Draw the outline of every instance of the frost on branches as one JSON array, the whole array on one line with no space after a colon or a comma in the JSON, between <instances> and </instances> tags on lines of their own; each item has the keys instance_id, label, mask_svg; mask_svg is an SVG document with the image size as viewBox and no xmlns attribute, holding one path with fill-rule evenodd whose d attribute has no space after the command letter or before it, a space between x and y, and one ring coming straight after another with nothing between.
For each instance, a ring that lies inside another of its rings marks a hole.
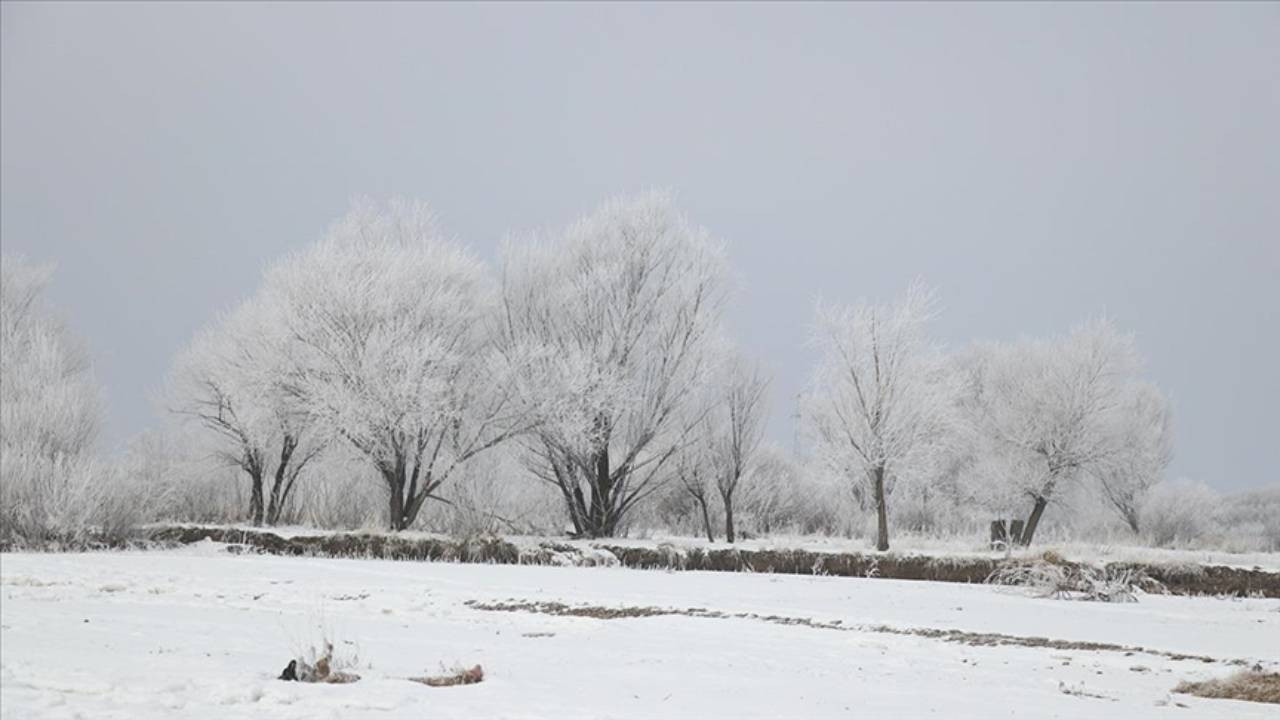
<instances>
[{"instance_id":1,"label":"frost on branches","mask_svg":"<svg viewBox=\"0 0 1280 720\"><path fill-rule=\"evenodd\" d=\"M953 401L951 377L925 336L925 325L934 312L933 293L920 283L912 284L904 298L892 304L862 304L852 307L820 307L813 335L822 356L810 392L804 399L804 413L819 461L847 481L864 486L873 501L877 517L877 550L889 549L887 498L898 480L928 481L945 447Z\"/></svg>"},{"instance_id":2,"label":"frost on branches","mask_svg":"<svg viewBox=\"0 0 1280 720\"><path fill-rule=\"evenodd\" d=\"M0 543L62 539L103 523L104 478L97 476L91 452L99 425L100 411L99 393L86 354L40 300L53 268L31 265L20 258L5 256L0 263L0 347L3 351L0 378Z\"/></svg>"},{"instance_id":3,"label":"frost on branches","mask_svg":"<svg viewBox=\"0 0 1280 720\"><path fill-rule=\"evenodd\" d=\"M749 479L755 479L760 461L766 406L765 395L768 383L758 369L750 367L737 357L723 365L706 390L706 408L699 413L703 419L692 429L687 442L675 459L674 472L682 490L694 503L700 514L704 532L711 543L715 541L709 504L713 497L719 497L724 520L725 540L734 543L737 536L735 509Z\"/></svg>"},{"instance_id":4,"label":"frost on branches","mask_svg":"<svg viewBox=\"0 0 1280 720\"><path fill-rule=\"evenodd\" d=\"M524 429L524 415L512 400L511 385L503 376L505 364L491 343L493 293L481 262L441 234L430 211L421 203L394 202L384 209L363 202L337 223L317 245L277 263L266 276L266 302L278 308L287 338L287 369L283 379L287 392L301 401L327 431L354 447L375 469L386 485L391 530L409 528L423 507L464 463Z\"/></svg>"},{"instance_id":5,"label":"frost on branches","mask_svg":"<svg viewBox=\"0 0 1280 720\"><path fill-rule=\"evenodd\" d=\"M1098 480L1108 500L1133 528L1138 526L1137 508L1146 488L1156 481L1169 459L1168 406L1157 389L1139 376L1141 365L1132 337L1119 333L1108 320L1084 324L1065 336L979 346L971 363L970 391L965 403L980 456L986 457L987 481L1031 504L1020 543L1030 545L1044 512L1065 485L1090 477Z\"/></svg>"},{"instance_id":6,"label":"frost on branches","mask_svg":"<svg viewBox=\"0 0 1280 720\"><path fill-rule=\"evenodd\" d=\"M278 523L303 471L325 447L325 432L316 426L315 417L284 382L288 372L287 338L276 307L260 294L248 300L200 334L178 358L169 382L169 401L172 411L197 422L212 442L212 454L224 464L241 469L250 481L249 517L254 525ZM266 480L271 482L269 491L264 493Z\"/></svg>"},{"instance_id":7,"label":"frost on branches","mask_svg":"<svg viewBox=\"0 0 1280 720\"><path fill-rule=\"evenodd\" d=\"M547 240L507 245L503 259L503 344L509 356L519 358L517 388L523 404L538 416L538 427L526 443L531 471L561 492L576 535L595 537L615 535L627 512L666 481L674 458L706 411L698 401L698 392L712 371L719 342L724 264L721 246L677 211L667 195L653 193L636 198L612 200Z\"/></svg>"}]
</instances>

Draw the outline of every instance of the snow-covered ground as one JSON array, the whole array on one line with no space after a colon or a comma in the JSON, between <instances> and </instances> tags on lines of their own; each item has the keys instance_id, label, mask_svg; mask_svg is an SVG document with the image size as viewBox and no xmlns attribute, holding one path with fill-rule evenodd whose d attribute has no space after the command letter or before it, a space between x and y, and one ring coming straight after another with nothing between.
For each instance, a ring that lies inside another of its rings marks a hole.
<instances>
[{"instance_id":1,"label":"snow-covered ground","mask_svg":"<svg viewBox=\"0 0 1280 720\"><path fill-rule=\"evenodd\" d=\"M1280 663L1280 601L1144 596L1135 604L1102 604L1034 598L989 586L757 574L641 571L627 569L473 565L235 555L208 541L175 551L73 554L6 554L0 557L0 716L7 718L255 718L458 717L550 718L659 717L1069 717L1274 718L1275 706L1169 694L1177 681L1229 674L1235 666L1150 653L962 643L857 626L948 629L1117 644L1218 658ZM697 608L752 617L713 618L681 615L604 619L476 609L467 600ZM362 680L351 685L311 685L274 680L290 657L326 635L356 664ZM433 689L404 678L480 663L486 680L478 685ZM783 624L764 616L807 619L851 629Z\"/></svg>"}]
</instances>

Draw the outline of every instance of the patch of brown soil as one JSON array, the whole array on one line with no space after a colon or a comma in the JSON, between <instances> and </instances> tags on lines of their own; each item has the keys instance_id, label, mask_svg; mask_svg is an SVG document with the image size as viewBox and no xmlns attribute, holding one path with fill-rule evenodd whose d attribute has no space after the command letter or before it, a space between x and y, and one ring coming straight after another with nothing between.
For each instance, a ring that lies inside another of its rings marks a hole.
<instances>
[{"instance_id":1,"label":"patch of brown soil","mask_svg":"<svg viewBox=\"0 0 1280 720\"><path fill-rule=\"evenodd\" d=\"M505 612L528 612L558 616L583 617L606 620L677 615L701 618L732 619L746 619L791 626L798 625L827 630L879 633L912 636L977 646L1014 646L1069 650L1121 652L1129 655L1140 653L1179 660L1240 665L1247 665L1251 662L1243 659L1220 659L1202 655L1179 653L1111 643L1063 640L1032 636L1018 636L999 633L982 633L950 629L928 628L903 628L884 625L847 625L839 621L823 621L794 616L764 615L752 612L729 613L701 608L662 608L651 606L612 607L529 601L482 602L473 600L465 602L467 606L479 610Z\"/></svg>"}]
</instances>

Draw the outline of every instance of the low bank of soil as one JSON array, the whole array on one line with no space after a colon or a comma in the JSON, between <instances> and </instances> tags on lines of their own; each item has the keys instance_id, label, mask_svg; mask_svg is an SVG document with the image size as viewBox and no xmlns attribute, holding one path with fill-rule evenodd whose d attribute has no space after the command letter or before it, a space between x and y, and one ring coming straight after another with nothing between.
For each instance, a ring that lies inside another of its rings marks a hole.
<instances>
[{"instance_id":1,"label":"low bank of soil","mask_svg":"<svg viewBox=\"0 0 1280 720\"><path fill-rule=\"evenodd\" d=\"M772 573L969 583L983 583L1001 566L1026 560L979 557L948 557L793 550L755 550L684 548L666 544L651 548L592 543L588 545L548 542L525 548L497 537L462 539L410 537L360 533L341 533L284 537L268 531L192 526L171 526L150 531L151 542L173 545L209 540L231 544L232 548L281 555L369 558L399 560L544 565L620 565L628 568ZM1105 567L1119 571L1130 570L1149 578L1148 589L1179 595L1212 595L1280 597L1280 573L1223 566L1111 563ZM1056 557L1053 561L1070 567L1079 565Z\"/></svg>"}]
</instances>

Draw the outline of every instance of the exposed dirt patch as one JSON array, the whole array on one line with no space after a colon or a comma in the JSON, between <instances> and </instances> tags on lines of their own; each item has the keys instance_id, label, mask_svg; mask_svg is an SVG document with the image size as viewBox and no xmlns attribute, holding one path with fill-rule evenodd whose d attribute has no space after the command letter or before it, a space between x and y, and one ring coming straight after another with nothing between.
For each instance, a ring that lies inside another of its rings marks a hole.
<instances>
[{"instance_id":1,"label":"exposed dirt patch","mask_svg":"<svg viewBox=\"0 0 1280 720\"><path fill-rule=\"evenodd\" d=\"M271 532L212 527L172 526L151 531L151 543L174 546L208 539L278 555L287 555L508 564L593 566L619 564L628 568L820 575L981 584L1001 568L1033 561L996 559L981 557L944 557L817 552L802 550L758 550L681 548L671 545L643 548L594 543L588 547L551 542L523 549L498 537L459 539L402 537L367 533L338 533L284 538ZM1217 566L1111 563L1100 569L1111 575L1129 573L1145 578L1147 591L1183 595L1214 595L1280 597L1280 572ZM1083 565L1057 558L1057 566L1078 574Z\"/></svg>"},{"instance_id":2,"label":"exposed dirt patch","mask_svg":"<svg viewBox=\"0 0 1280 720\"><path fill-rule=\"evenodd\" d=\"M1120 652L1129 655L1141 653L1175 660L1248 666L1252 662L1244 659L1222 659L1201 655L1178 653L1135 646L1087 641L1072 641L1033 636L1018 636L999 633L981 633L951 629L929 628L904 628L885 625L851 625L838 621L825 621L793 616L766 615L750 612L732 613L701 608L663 608L652 606L628 606L614 607L583 605L570 605L559 602L512 600L497 602L484 602L471 600L466 605L478 610L502 612L527 612L559 616L582 617L606 620L678 615L701 618L726 619L746 619L792 626L800 625L819 629L852 632L864 632L914 636L976 646L1015 646L1066 650Z\"/></svg>"},{"instance_id":3,"label":"exposed dirt patch","mask_svg":"<svg viewBox=\"0 0 1280 720\"><path fill-rule=\"evenodd\" d=\"M1254 669L1238 671L1229 677L1196 682L1181 682L1173 691L1208 698L1231 699L1265 703L1280 704L1280 673L1269 673Z\"/></svg>"}]
</instances>

